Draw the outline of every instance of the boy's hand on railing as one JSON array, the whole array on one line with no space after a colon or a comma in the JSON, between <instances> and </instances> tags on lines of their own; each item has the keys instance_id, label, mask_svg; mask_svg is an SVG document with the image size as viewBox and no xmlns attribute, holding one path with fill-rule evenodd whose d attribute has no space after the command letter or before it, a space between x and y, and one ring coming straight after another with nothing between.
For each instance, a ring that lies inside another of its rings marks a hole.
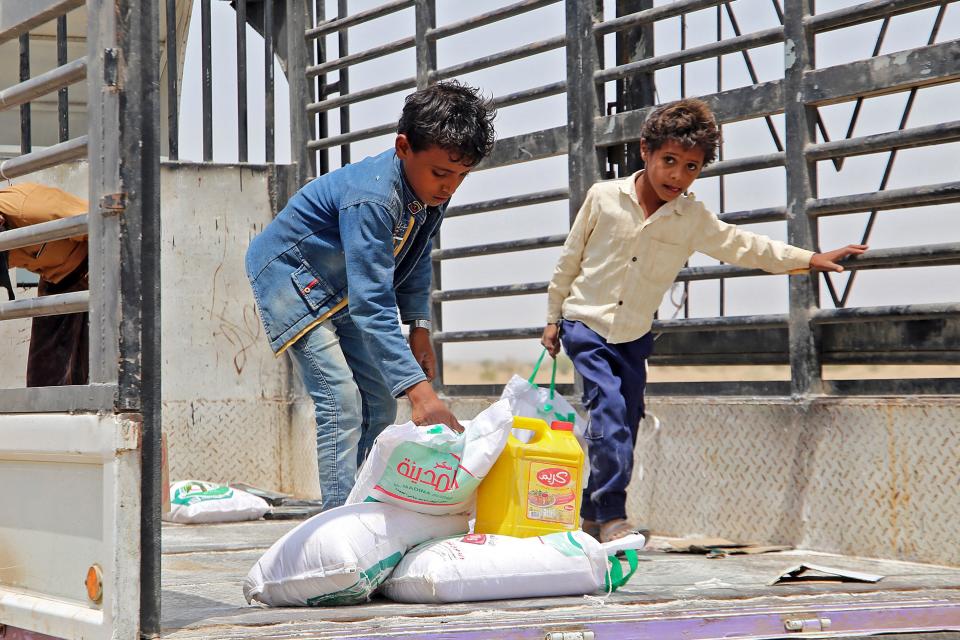
<instances>
[{"instance_id":1,"label":"boy's hand on railing","mask_svg":"<svg viewBox=\"0 0 960 640\"><path fill-rule=\"evenodd\" d=\"M546 326L541 337L541 343L547 350L551 357L556 358L560 351L559 326L556 324L551 323Z\"/></svg>"},{"instance_id":2,"label":"boy's hand on railing","mask_svg":"<svg viewBox=\"0 0 960 640\"><path fill-rule=\"evenodd\" d=\"M827 271L840 272L844 271L844 267L838 263L849 256L854 255L861 255L868 249L868 245L846 245L848 246L826 252L813 254L810 263L810 268L817 271Z\"/></svg>"},{"instance_id":3,"label":"boy's hand on railing","mask_svg":"<svg viewBox=\"0 0 960 640\"><path fill-rule=\"evenodd\" d=\"M438 424L444 424L455 432L461 433L465 430L444 402L435 393L429 382L421 381L409 388L405 392L412 405L411 420L417 426L428 426Z\"/></svg>"}]
</instances>

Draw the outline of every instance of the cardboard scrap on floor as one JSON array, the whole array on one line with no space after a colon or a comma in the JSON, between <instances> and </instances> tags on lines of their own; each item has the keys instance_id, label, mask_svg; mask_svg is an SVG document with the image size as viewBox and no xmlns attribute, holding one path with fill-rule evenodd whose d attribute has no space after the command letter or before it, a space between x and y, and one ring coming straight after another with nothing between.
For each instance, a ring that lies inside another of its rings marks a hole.
<instances>
[{"instance_id":1,"label":"cardboard scrap on floor","mask_svg":"<svg viewBox=\"0 0 960 640\"><path fill-rule=\"evenodd\" d=\"M851 582L862 583L877 583L885 576L829 567L808 563L804 563L791 568L769 584L774 585L800 583L847 583Z\"/></svg>"},{"instance_id":2,"label":"cardboard scrap on floor","mask_svg":"<svg viewBox=\"0 0 960 640\"><path fill-rule=\"evenodd\" d=\"M721 558L731 555L749 555L789 550L793 546L785 545L762 545L755 543L740 543L721 538L700 537L702 538L687 538L668 541L662 550L667 552L704 554L709 558Z\"/></svg>"}]
</instances>

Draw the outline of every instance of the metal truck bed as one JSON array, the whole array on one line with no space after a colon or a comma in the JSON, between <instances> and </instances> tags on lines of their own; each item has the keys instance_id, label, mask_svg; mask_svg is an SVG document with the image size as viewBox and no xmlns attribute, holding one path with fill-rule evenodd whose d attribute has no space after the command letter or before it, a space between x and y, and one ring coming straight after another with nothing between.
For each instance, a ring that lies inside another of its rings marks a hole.
<instances>
[{"instance_id":1,"label":"metal truck bed","mask_svg":"<svg viewBox=\"0 0 960 640\"><path fill-rule=\"evenodd\" d=\"M848 557L804 551L793 551L709 559L704 556L643 551L640 568L628 585L602 602L595 598L567 597L440 605L401 605L379 598L366 605L331 608L270 608L244 603L240 581L266 548L298 522L292 521L260 521L247 523L191 526L163 525L162 637L173 639L309 638L526 639L674 639L802 637L847 637L870 632L960 631L960 568ZM837 584L815 583L768 586L778 575L803 561L886 576L878 584Z\"/></svg>"}]
</instances>

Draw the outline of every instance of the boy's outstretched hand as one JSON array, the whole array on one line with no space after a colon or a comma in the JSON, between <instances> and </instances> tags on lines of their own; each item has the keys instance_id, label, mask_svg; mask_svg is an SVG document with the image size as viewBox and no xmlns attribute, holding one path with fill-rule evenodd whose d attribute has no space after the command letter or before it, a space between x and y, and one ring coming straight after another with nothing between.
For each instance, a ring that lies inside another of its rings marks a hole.
<instances>
[{"instance_id":1,"label":"boy's outstretched hand","mask_svg":"<svg viewBox=\"0 0 960 640\"><path fill-rule=\"evenodd\" d=\"M817 271L827 271L840 272L844 271L844 267L838 262L849 256L862 254L868 249L868 245L846 245L848 246L826 252L814 254L810 261L810 268Z\"/></svg>"},{"instance_id":2,"label":"boy's outstretched hand","mask_svg":"<svg viewBox=\"0 0 960 640\"><path fill-rule=\"evenodd\" d=\"M542 334L541 343L547 350L551 357L556 358L560 350L559 329L559 325L551 323L546 326Z\"/></svg>"}]
</instances>

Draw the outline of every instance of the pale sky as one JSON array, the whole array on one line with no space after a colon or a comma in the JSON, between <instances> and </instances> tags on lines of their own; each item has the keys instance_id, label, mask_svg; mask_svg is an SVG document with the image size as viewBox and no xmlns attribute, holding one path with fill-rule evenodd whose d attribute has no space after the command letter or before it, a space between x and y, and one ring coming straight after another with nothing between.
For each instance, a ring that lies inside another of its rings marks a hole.
<instances>
[{"instance_id":1,"label":"pale sky","mask_svg":"<svg viewBox=\"0 0 960 640\"><path fill-rule=\"evenodd\" d=\"M568 229L566 201L451 219L443 224L442 239L445 248L564 233ZM563 2L443 40L437 45L440 68L559 35L564 29ZM861 272L848 305L857 306L957 301L959 266ZM213 4L215 161L236 162L236 107L234 13L227 3ZM454 260L443 263L443 289L451 289L550 280L559 248ZM960 241L959 204L879 212L870 243L873 249ZM566 155L554 158L470 174L453 199L453 205L566 186ZM543 322L545 295L444 303L444 331L538 325ZM461 77L493 97L564 79L564 50L560 49ZM960 143L900 151L888 189L956 180L956 167L960 165ZM187 52L181 116L181 159L200 159L199 5L197 1ZM787 310L786 278L771 276L727 280L726 315L782 313ZM782 167L725 178L726 211L781 205L785 203L785 176ZM847 159L839 174L829 162L820 163L819 184L821 197L878 190L888 153ZM565 124L565 96L557 96L500 110L495 124L500 138ZM821 35L816 39L819 68L870 57L880 27L879 21ZM263 40L250 29L248 49L251 162L263 161ZM415 75L413 49L351 67L350 88L354 91ZM959 83L919 90L907 127L930 125L955 119L960 90ZM413 34L413 8L350 30L350 52L357 52ZM893 17L880 54L926 45L937 7ZM764 121L759 119L724 126L724 155L728 159L776 151ZM534 359L540 348L536 340L446 345L448 360ZM896 130L907 98L907 92L866 100L854 136ZM351 105L352 130L397 121L405 92ZM820 225L821 248L828 249L859 241L868 214L822 218ZM771 1L738 0L732 3L742 34L778 25ZM437 23L441 25L511 4L514 0L437 0ZM707 9L687 17L687 48L716 41L717 9ZM277 64L277 162L289 160L287 86ZM783 47L779 44L751 50L750 55L761 82L782 77ZM717 92L715 59L687 65L687 96ZM691 316L715 316L718 311L717 282L696 282L690 287ZM820 109L831 139L844 137L853 107L853 102ZM741 54L723 56L723 90L751 84ZM654 36L657 55L679 49L680 19L658 22ZM659 102L680 98L679 71L675 68L656 72ZM692 190L713 210L719 213L718 178L698 180ZM353 161L392 147L392 135L352 144ZM949 6L936 43L960 37L960 7ZM785 222L747 226L750 230L785 240ZM856 3L848 0L820 1L816 9L822 13ZM352 0L351 13L383 4L383 0ZM691 265L716 264L712 259L696 253ZM665 300L660 317L672 317L675 308ZM330 131L336 135L339 125L337 112L331 112ZM723 37L735 35L724 13ZM607 57L613 61L613 36L607 36ZM327 0L327 16L336 15L336 1ZM829 295L823 287L821 306L832 307ZM331 167L339 166L339 151L331 150ZM783 140L783 116L773 118ZM336 54L336 37L328 39L331 54ZM847 275L834 280L840 289ZM608 99L612 100L613 83L608 84Z\"/></svg>"}]
</instances>

